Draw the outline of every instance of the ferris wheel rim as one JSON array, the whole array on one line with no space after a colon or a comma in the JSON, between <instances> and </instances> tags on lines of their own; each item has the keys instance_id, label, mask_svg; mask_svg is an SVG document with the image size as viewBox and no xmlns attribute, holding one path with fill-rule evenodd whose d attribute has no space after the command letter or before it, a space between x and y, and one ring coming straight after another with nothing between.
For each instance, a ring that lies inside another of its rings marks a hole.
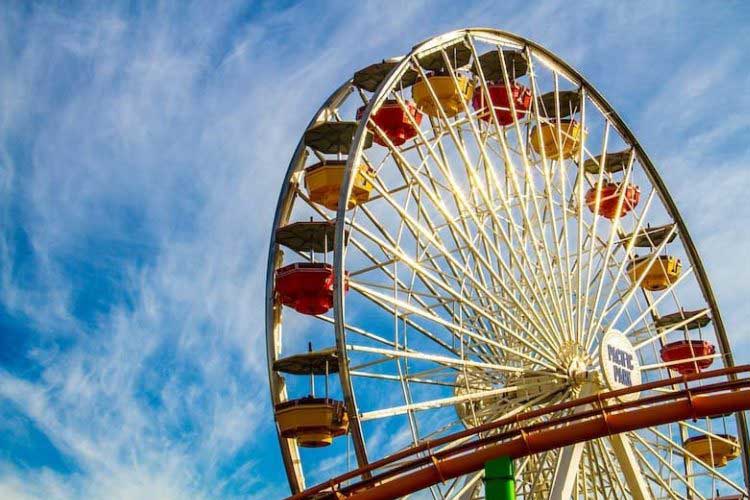
<instances>
[{"instance_id":1,"label":"ferris wheel rim","mask_svg":"<svg viewBox=\"0 0 750 500\"><path fill-rule=\"evenodd\" d=\"M344 261L345 249L343 234L346 223L346 201L351 193L355 177L355 166L360 162L367 130L367 120L372 110L385 100L400 76L410 64L410 60L425 51L478 33L502 38L543 55L556 65L582 88L586 89L591 99L604 109L618 131L634 149L644 169L677 227L688 254L692 266L695 270L702 293L711 311L722 353L726 356L727 366L734 366L734 359L717 303L705 269L682 216L651 159L625 122L599 91L574 68L547 48L535 42L510 32L488 28L467 28L452 31L429 39L418 44L393 68L370 99L352 141L353 146L347 159L345 173L336 216L336 234L334 254L334 270L337 283L342 283L345 277ZM337 287L334 291L334 311L336 338L340 356L346 357L346 334L344 326L345 302L343 287ZM341 373L344 394L355 410L351 421L360 436L360 424L357 414L351 378L346 370ZM744 453L750 455L750 440L744 413L737 413L738 430ZM368 463L363 441L359 445L358 458L362 465ZM750 484L750 465L744 462L743 469L746 484Z\"/></svg>"},{"instance_id":2,"label":"ferris wheel rim","mask_svg":"<svg viewBox=\"0 0 750 500\"><path fill-rule=\"evenodd\" d=\"M280 349L279 327L278 314L274 298L274 276L278 254L278 244L276 240L276 229L289 219L293 201L290 197L291 185L291 179L304 159L306 146L303 136L298 142L285 174L281 190L278 197L270 239L266 275L265 306L266 347L267 369L272 407L280 401L280 397L286 392L285 385L279 380L279 375L274 371L273 366L277 353ZM298 492L303 490L305 486L297 446L277 433L283 461L290 488L293 492ZM337 88L316 111L305 130L324 119L326 110L344 100L351 91L350 84L352 80L348 80Z\"/></svg>"},{"instance_id":3,"label":"ferris wheel rim","mask_svg":"<svg viewBox=\"0 0 750 500\"><path fill-rule=\"evenodd\" d=\"M717 338L727 366L735 366L732 353L716 301L700 257L693 243L688 230L664 182L648 156L634 135L614 109L590 82L564 61L539 44L511 33L489 28L469 28L454 31L429 39L415 46L390 72L370 99L352 141L353 146L348 157L336 217L336 236L334 242L334 270L337 283L342 283L344 278L345 248L343 234L346 223L346 203L354 183L354 165L358 164L366 134L366 124L372 110L385 100L397 77L409 63L410 59L431 48L445 44L449 41L477 35L484 35L504 38L515 44L530 48L536 55L541 54L553 62L579 86L586 89L588 96L605 110L618 131L634 149L648 177L678 228L680 236L695 271L702 294L712 314ZM345 303L343 287L334 287L334 321L337 348L342 359L347 359L346 334L344 325ZM340 377L347 407L351 409L355 449L358 440L363 451L364 447L351 377L344 365ZM273 264L276 257L276 243L272 234L269 252L269 265L267 277L267 341L272 334L273 326ZM283 204L288 194L290 177L295 171L305 147L301 139L287 173L284 186L280 195L274 222L274 230L283 218ZM348 88L351 92L351 79L340 87L319 110L309 125L314 124L340 93ZM747 427L744 414L737 413L738 429L745 453L747 453ZM268 349L269 375L273 389L276 375L271 368L273 353ZM746 483L748 483L748 464L743 464ZM362 453L366 464L366 453Z\"/></svg>"}]
</instances>

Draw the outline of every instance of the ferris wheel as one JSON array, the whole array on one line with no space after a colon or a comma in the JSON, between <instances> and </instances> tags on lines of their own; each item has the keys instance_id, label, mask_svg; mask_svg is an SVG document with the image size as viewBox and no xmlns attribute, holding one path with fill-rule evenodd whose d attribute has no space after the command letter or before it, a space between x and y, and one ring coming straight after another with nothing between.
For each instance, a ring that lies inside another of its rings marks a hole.
<instances>
[{"instance_id":1,"label":"ferris wheel","mask_svg":"<svg viewBox=\"0 0 750 500\"><path fill-rule=\"evenodd\" d=\"M636 139L603 97L571 67L543 47L515 35L490 29L464 29L423 41L405 56L378 62L359 70L324 102L301 138L281 188L269 251L266 316L269 378L282 457L293 494L341 472L458 431L605 391L734 365L729 341L700 258L664 182ZM738 412L659 425L527 456L514 463L517 498L748 498L748 436L744 415ZM431 486L423 495L433 498L483 498L482 470ZM668 385L653 392L668 393L680 388Z\"/></svg>"}]
</instances>

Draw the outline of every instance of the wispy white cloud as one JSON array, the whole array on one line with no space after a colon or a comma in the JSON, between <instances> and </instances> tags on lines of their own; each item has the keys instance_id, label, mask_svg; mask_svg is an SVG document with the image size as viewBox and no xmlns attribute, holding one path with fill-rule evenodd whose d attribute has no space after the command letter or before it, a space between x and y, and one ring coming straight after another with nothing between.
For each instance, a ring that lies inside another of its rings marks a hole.
<instances>
[{"instance_id":1,"label":"wispy white cloud","mask_svg":"<svg viewBox=\"0 0 750 500\"><path fill-rule=\"evenodd\" d=\"M26 361L39 373L32 377L11 368L0 371L0 398L21 411L75 466L71 473L0 462L0 498L212 498L236 495L275 499L285 492L266 394L262 302L266 244L275 201L288 158L308 118L331 90L362 65L403 52L429 35L468 25L495 25L533 37L583 68L596 84L597 76L623 100L630 90L603 70L602 58L614 50L622 74L658 60L660 54L625 50L624 35L636 31L654 41L655 11L645 2L631 13L597 7L566 9L570 2L516 3L499 8L495 2L478 2L468 9L452 3L408 2L397 6L368 1L355 9L344 3L327 6L296 5L275 12L270 5L235 2L200 2L133 8L92 3L68 12L59 6L7 7L0 21L0 253L0 297L4 309L33 327ZM653 115L684 119L677 108L662 107L688 70L687 63L662 94L651 92L625 113L643 120ZM695 152L708 150L723 133L737 134L747 123L723 131L733 120L717 120L718 124L692 137ZM707 228L719 223L727 202L702 201ZM745 181L740 167L747 151L726 170L741 181L724 184L739 201ZM684 99L695 99L721 83L720 77L690 85ZM703 233L709 254L727 251L724 238ZM721 263L708 265L734 294L731 272ZM717 59L714 75L738 63L737 55ZM652 144L672 128L646 128ZM331 471L342 464L331 459ZM672 3L658 12L672 12Z\"/></svg>"}]
</instances>

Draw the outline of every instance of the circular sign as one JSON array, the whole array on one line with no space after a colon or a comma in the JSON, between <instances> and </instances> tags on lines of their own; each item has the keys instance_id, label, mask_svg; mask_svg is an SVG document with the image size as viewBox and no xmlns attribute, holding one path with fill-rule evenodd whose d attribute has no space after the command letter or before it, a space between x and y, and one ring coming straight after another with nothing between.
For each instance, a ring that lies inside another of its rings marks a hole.
<instances>
[{"instance_id":1,"label":"circular sign","mask_svg":"<svg viewBox=\"0 0 750 500\"><path fill-rule=\"evenodd\" d=\"M602 339L599 350L600 364L605 382L611 391L641 385L641 377L640 364L634 348L626 336L616 330L609 330ZM619 397L623 401L631 401L637 399L641 393L633 393Z\"/></svg>"}]
</instances>

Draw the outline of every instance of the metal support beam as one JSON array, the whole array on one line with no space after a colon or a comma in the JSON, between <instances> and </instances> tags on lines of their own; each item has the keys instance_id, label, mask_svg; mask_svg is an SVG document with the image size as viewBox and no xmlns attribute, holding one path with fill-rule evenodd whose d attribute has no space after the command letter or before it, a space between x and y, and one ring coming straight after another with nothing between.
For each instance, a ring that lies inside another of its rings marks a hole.
<instances>
[{"instance_id":1,"label":"metal support beam","mask_svg":"<svg viewBox=\"0 0 750 500\"><path fill-rule=\"evenodd\" d=\"M511 456L516 458L603 437L608 435L661 425L689 418L700 418L721 413L743 411L750 408L750 388L728 392L700 395L656 405L635 408L620 412L607 413L579 422L570 423L561 428L551 428L523 434L476 450L471 453L439 458L435 466L418 468L401 476L397 479L374 484L364 483L368 486L350 485L343 489L350 500L385 500L407 495L434 484L478 470L488 461L499 456Z\"/></svg>"},{"instance_id":2,"label":"metal support beam","mask_svg":"<svg viewBox=\"0 0 750 500\"><path fill-rule=\"evenodd\" d=\"M556 499L566 500L571 498L574 485L575 485L580 462L585 444L584 442L580 442L562 449L559 454L552 485L549 496L549 500Z\"/></svg>"},{"instance_id":3,"label":"metal support beam","mask_svg":"<svg viewBox=\"0 0 750 500\"><path fill-rule=\"evenodd\" d=\"M558 500L562 499L566 500L571 498L585 444L583 441L566 447L560 451L557 462L552 485L549 496L549 500ZM597 392L597 387L591 383L586 383L581 390L580 397L586 397ZM589 409L588 405L577 407L574 413L580 413Z\"/></svg>"},{"instance_id":4,"label":"metal support beam","mask_svg":"<svg viewBox=\"0 0 750 500\"><path fill-rule=\"evenodd\" d=\"M614 451L624 476L632 497L636 500L651 500L652 496L648 487L643 473L638 465L637 458L633 450L630 440L626 434L615 434L609 438Z\"/></svg>"}]
</instances>

